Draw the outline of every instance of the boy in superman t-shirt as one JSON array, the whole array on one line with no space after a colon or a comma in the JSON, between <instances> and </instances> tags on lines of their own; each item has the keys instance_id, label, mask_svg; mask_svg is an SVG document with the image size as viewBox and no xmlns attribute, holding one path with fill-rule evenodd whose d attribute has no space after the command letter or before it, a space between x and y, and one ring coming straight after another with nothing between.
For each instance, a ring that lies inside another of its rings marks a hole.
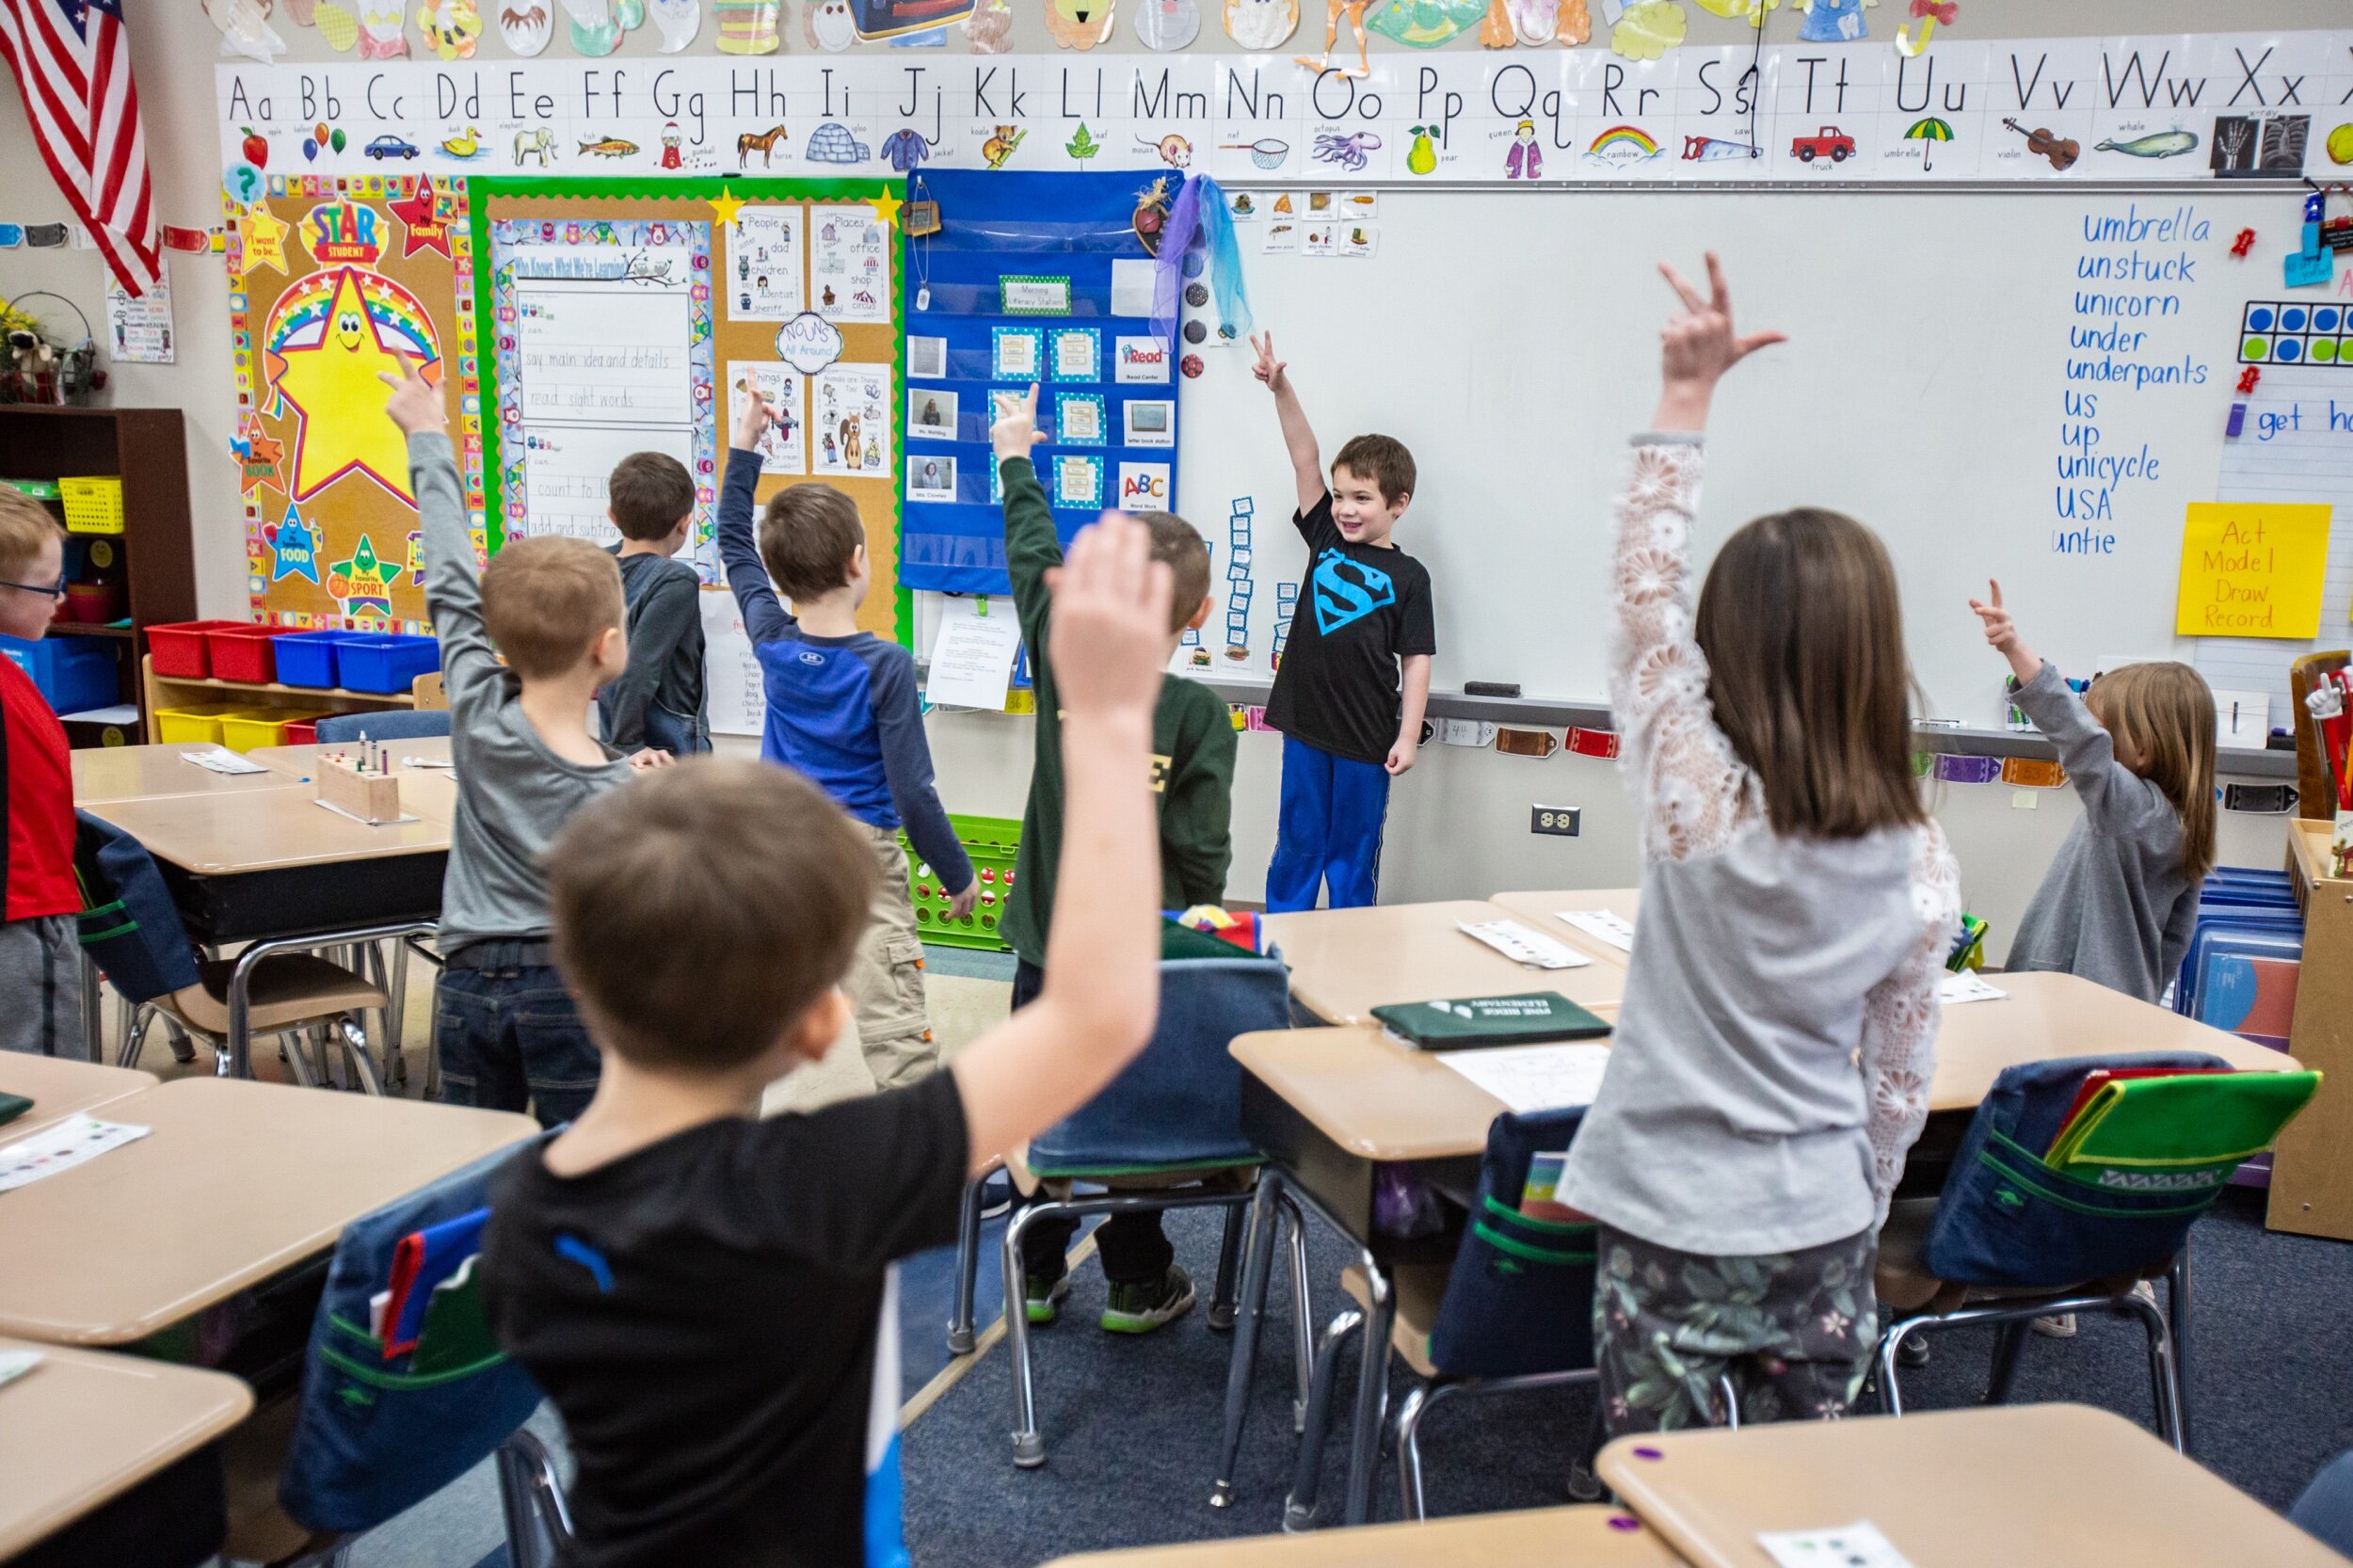
<instances>
[{"instance_id":1,"label":"boy in superman t-shirt","mask_svg":"<svg viewBox=\"0 0 2353 1568\"><path fill-rule=\"evenodd\" d=\"M1272 392L1297 483L1298 509L1293 520L1310 548L1310 565L1267 711L1267 722L1285 735L1278 839L1267 877L1266 906L1271 913L1314 908L1322 888L1332 908L1376 903L1380 849L1390 781L1415 765L1436 645L1429 572L1392 542L1392 533L1410 504L1417 472L1404 444L1385 435L1358 435L1339 449L1326 485L1317 441L1269 334L1252 340L1258 356L1253 372Z\"/></svg>"}]
</instances>

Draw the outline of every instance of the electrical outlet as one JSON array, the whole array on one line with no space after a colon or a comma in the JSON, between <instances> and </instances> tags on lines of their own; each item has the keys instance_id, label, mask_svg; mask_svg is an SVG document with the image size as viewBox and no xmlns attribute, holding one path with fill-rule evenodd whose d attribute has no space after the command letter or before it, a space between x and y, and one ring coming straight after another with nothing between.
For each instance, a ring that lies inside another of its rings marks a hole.
<instances>
[{"instance_id":1,"label":"electrical outlet","mask_svg":"<svg viewBox=\"0 0 2353 1568\"><path fill-rule=\"evenodd\" d=\"M1530 830L1533 834L1575 837L1579 834L1581 808L1535 805L1531 807Z\"/></svg>"}]
</instances>

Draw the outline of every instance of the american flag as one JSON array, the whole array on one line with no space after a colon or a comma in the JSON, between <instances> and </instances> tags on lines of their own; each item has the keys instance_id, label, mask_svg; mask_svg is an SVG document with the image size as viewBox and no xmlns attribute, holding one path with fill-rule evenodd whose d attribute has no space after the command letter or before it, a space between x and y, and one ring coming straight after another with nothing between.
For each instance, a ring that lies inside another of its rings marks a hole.
<instances>
[{"instance_id":1,"label":"american flag","mask_svg":"<svg viewBox=\"0 0 2353 1568\"><path fill-rule=\"evenodd\" d=\"M159 275L159 227L152 202L144 138L120 0L0 0L0 48L16 76L37 143L53 177L125 290L142 296Z\"/></svg>"}]
</instances>

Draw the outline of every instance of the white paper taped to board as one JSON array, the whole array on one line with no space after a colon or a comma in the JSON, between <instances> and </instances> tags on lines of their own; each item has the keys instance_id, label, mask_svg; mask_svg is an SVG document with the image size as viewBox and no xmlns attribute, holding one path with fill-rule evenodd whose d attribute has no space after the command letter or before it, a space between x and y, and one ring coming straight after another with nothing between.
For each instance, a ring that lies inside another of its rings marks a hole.
<instances>
[{"instance_id":1,"label":"white paper taped to board","mask_svg":"<svg viewBox=\"0 0 2353 1568\"><path fill-rule=\"evenodd\" d=\"M700 610L706 643L706 709L710 729L714 733L757 737L763 732L765 708L763 673L732 593L723 589L700 594Z\"/></svg>"},{"instance_id":2,"label":"white paper taped to board","mask_svg":"<svg viewBox=\"0 0 2353 1568\"><path fill-rule=\"evenodd\" d=\"M925 693L931 704L1000 712L1004 709L1014 662L1019 647L1019 627L1010 600L1000 595L993 602L986 596L951 597L944 602L939 631L934 642Z\"/></svg>"}]
</instances>

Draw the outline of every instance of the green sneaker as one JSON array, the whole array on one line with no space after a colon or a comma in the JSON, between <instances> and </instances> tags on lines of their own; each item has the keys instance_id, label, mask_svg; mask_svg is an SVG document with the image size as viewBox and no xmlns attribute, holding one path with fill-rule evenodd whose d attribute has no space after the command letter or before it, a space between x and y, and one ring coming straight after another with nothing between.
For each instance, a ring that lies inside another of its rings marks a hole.
<instances>
[{"instance_id":1,"label":"green sneaker","mask_svg":"<svg viewBox=\"0 0 2353 1568\"><path fill-rule=\"evenodd\" d=\"M1127 1334L1147 1334L1182 1316L1194 1305L1195 1294L1192 1282L1182 1267L1172 1264L1160 1280L1143 1283L1111 1283L1106 1307L1099 1320L1101 1327L1108 1332Z\"/></svg>"},{"instance_id":2,"label":"green sneaker","mask_svg":"<svg viewBox=\"0 0 2353 1568\"><path fill-rule=\"evenodd\" d=\"M1042 1326L1052 1323L1058 1316L1060 1304L1068 1294L1071 1287L1067 1272L1049 1277L1037 1274L1025 1274L1025 1307L1027 1320L1031 1324Z\"/></svg>"}]
</instances>

